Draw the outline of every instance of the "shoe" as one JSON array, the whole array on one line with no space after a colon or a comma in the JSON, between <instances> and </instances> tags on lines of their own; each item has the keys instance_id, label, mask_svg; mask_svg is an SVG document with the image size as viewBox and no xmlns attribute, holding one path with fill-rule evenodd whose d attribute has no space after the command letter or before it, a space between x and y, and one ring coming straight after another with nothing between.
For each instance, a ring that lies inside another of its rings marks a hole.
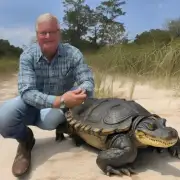
<instances>
[{"instance_id":1,"label":"shoe","mask_svg":"<svg viewBox=\"0 0 180 180\"><path fill-rule=\"evenodd\" d=\"M17 151L12 167L12 172L15 177L18 177L24 175L28 170L30 166L31 162L31 152L33 147L35 143L35 139L32 130L29 128L27 128L28 133L27 138L25 141L19 141L18 139L19 144L17 150Z\"/></svg>"}]
</instances>

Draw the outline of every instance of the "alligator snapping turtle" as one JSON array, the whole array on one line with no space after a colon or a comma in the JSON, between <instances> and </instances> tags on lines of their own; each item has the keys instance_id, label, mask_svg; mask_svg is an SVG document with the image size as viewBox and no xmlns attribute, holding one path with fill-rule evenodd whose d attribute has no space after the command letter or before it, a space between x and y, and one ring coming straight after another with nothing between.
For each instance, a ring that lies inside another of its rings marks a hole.
<instances>
[{"instance_id":1,"label":"alligator snapping turtle","mask_svg":"<svg viewBox=\"0 0 180 180\"><path fill-rule=\"evenodd\" d=\"M80 146L80 140L100 150L96 160L98 167L107 175L115 174L120 175L124 174L129 175L136 173L129 164L134 162L137 156L138 150L140 148L151 147L160 148L167 148L171 154L180 158L180 142L177 131L174 128L166 126L166 120L155 114L149 112L137 102L118 98L89 98L81 105L68 110L65 113L67 120L63 127L61 124L56 131L56 140L64 138L63 133L69 134L75 141Z\"/></svg>"}]
</instances>

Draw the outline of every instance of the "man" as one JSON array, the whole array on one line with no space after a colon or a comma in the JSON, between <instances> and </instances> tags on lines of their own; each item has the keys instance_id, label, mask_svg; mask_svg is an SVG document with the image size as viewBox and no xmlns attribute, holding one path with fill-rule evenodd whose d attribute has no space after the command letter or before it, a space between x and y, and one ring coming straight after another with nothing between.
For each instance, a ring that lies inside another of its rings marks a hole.
<instances>
[{"instance_id":1,"label":"man","mask_svg":"<svg viewBox=\"0 0 180 180\"><path fill-rule=\"evenodd\" d=\"M54 130L58 125L62 124L65 120L63 112L61 109L65 107L73 107L82 104L87 97L93 96L94 86L94 82L92 73L84 61L82 53L76 48L68 44L60 43L60 29L58 21L56 17L48 13L42 15L37 19L36 28L37 43L35 43L28 48L21 54L20 58L18 84L19 96L9 100L1 105L0 110L0 134L5 138L15 138L19 143L16 156L12 168L12 173L17 177L26 173L29 168L31 161L31 151L35 143L35 139L32 131L27 125L33 125L45 130ZM76 83L78 88L73 88L74 83Z\"/></svg>"}]
</instances>

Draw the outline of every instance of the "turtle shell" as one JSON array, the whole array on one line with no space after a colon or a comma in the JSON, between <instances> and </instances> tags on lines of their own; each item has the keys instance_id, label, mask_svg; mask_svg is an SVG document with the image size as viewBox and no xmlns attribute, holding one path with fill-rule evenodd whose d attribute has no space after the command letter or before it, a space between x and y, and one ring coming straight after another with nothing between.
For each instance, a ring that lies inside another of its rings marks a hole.
<instances>
[{"instance_id":1,"label":"turtle shell","mask_svg":"<svg viewBox=\"0 0 180 180\"><path fill-rule=\"evenodd\" d=\"M134 119L136 117L142 116L142 117L151 115L151 113L149 112L139 104L134 101L127 100L118 98L105 98L99 99L95 98L91 98L86 100L83 104L74 108L67 112L66 116L68 121L70 125L75 127L75 129L92 132L92 131L99 134L104 135L111 134L115 132L120 132L129 130Z\"/></svg>"}]
</instances>

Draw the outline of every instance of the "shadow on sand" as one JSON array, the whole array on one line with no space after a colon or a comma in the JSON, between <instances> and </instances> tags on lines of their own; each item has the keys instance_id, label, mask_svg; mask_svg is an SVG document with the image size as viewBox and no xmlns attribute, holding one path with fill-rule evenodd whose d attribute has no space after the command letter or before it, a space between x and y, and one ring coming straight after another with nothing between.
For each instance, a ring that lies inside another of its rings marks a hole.
<instances>
[{"instance_id":1,"label":"shadow on sand","mask_svg":"<svg viewBox=\"0 0 180 180\"><path fill-rule=\"evenodd\" d=\"M155 151L152 151L152 149L144 149L140 150L136 160L134 164L134 166L136 169L138 173L144 172L148 170L151 170L159 173L163 176L169 176L180 177L180 169L176 168L173 164L178 163L180 164L180 159L173 157L169 154L167 150L165 152L159 153Z\"/></svg>"},{"instance_id":2,"label":"shadow on sand","mask_svg":"<svg viewBox=\"0 0 180 180\"><path fill-rule=\"evenodd\" d=\"M180 164L180 159L173 157L170 156L168 152L166 152L166 151L162 153L154 152L150 149L144 149L139 151L138 156L134 164L135 170L138 174L131 177L131 178L135 180L139 179L138 176L141 172L145 172L149 170L151 170L159 173L163 176L167 176L168 175L180 178L180 169L177 168L170 164L170 163L174 163L179 162ZM33 150L32 155L32 165L28 175L27 173L24 177L20 178L22 180L28 180L30 179L33 172L34 171L40 166L53 156L57 154L70 151L75 153L76 155L76 151L73 150L77 148L71 139L67 138L63 141L58 143L59 142L55 142L54 138L50 137L52 138L38 139L36 140L36 144ZM94 152L92 153L98 154L98 151L94 148L86 144L80 147L85 151Z\"/></svg>"},{"instance_id":3,"label":"shadow on sand","mask_svg":"<svg viewBox=\"0 0 180 180\"><path fill-rule=\"evenodd\" d=\"M180 168L180 159L176 158L178 157L173 157L169 154L167 150L161 153L159 153L156 151L154 151L150 148L145 148L147 149L143 149L139 150L138 155L134 163L133 164L133 168L134 166L135 170L137 173L134 177L136 176L137 178L133 178L133 176L131 178L135 180L138 180L138 173L139 174L146 171L151 170L156 172L163 176L174 176L175 178L179 178L180 176L180 169L176 168L173 164L178 163ZM83 148L87 151L93 152L97 154L98 154L98 151L88 145L83 146Z\"/></svg>"}]
</instances>

